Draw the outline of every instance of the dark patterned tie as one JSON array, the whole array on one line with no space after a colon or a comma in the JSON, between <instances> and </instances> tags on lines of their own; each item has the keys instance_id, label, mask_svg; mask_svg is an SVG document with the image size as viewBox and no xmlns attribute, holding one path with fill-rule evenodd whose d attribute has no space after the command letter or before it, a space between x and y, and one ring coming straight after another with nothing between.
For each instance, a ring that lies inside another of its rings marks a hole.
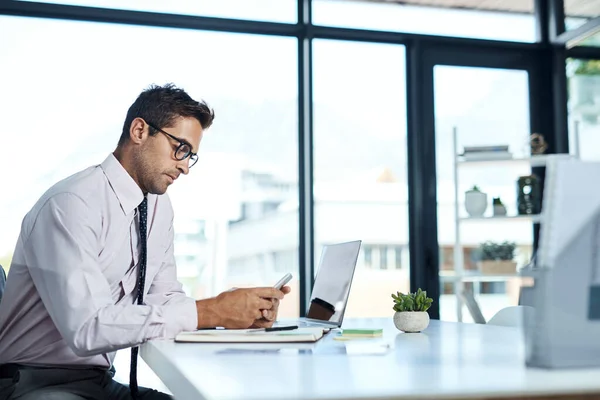
<instances>
[{"instance_id":1,"label":"dark patterned tie","mask_svg":"<svg viewBox=\"0 0 600 400\"><path fill-rule=\"evenodd\" d=\"M143 304L143 297L146 271L147 253L147 197L146 196L138 207L139 215L139 227L141 246L141 251L139 261L139 272L137 284L137 295L136 299L138 305ZM130 386L131 395L133 399L136 399L138 395L137 372L137 367L138 347L133 347L131 350Z\"/></svg>"}]
</instances>

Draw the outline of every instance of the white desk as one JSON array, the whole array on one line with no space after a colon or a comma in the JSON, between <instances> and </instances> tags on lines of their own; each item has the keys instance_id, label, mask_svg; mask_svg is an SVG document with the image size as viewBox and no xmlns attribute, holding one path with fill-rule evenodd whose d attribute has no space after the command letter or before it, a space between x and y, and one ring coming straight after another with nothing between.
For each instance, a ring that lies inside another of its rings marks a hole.
<instances>
[{"instance_id":1,"label":"white desk","mask_svg":"<svg viewBox=\"0 0 600 400\"><path fill-rule=\"evenodd\" d=\"M422 334L405 334L397 331L390 319L347 320L343 327L384 327L384 337L380 339L366 339L373 345L365 345L366 341L334 341L332 333L314 344L207 344L175 343L171 341L151 341L141 347L141 356L173 393L177 400L220 399L378 399L495 397L530 396L548 394L600 393L600 369L562 370L546 370L526 368L524 364L524 346L517 328L433 321ZM377 343L388 342L394 347L385 354L353 354L359 350L377 351L381 349Z\"/></svg>"}]
</instances>

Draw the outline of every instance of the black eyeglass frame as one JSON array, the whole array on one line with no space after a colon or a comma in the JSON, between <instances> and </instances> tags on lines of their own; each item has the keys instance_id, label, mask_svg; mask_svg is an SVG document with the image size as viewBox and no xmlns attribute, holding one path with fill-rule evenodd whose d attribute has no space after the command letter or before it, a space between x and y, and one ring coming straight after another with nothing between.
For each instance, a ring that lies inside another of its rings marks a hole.
<instances>
[{"instance_id":1,"label":"black eyeglass frame","mask_svg":"<svg viewBox=\"0 0 600 400\"><path fill-rule=\"evenodd\" d=\"M189 157L191 162L188 162L188 168L192 168L198 161L198 157L197 153L193 153L191 150L192 147L190 143L171 134L159 128L145 120L143 121L150 127L166 135L179 143L179 146L175 149L174 156L176 159L182 161ZM182 159L176 155L183 146L187 146L190 150L186 152Z\"/></svg>"}]
</instances>

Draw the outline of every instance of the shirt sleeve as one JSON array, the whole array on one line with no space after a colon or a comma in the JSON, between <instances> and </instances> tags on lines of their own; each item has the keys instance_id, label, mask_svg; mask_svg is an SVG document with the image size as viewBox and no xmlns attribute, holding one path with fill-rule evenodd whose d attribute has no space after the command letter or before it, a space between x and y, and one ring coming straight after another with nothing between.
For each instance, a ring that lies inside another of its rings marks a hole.
<instances>
[{"instance_id":1,"label":"shirt sleeve","mask_svg":"<svg viewBox=\"0 0 600 400\"><path fill-rule=\"evenodd\" d=\"M176 308L171 310L168 305L156 305L114 304L109 284L101 271L98 261L100 251L99 238L103 219L98 210L92 210L81 197L70 193L63 193L51 197L40 210L25 238L25 258L34 284L51 318L69 347L80 357L96 355L138 345L150 339L166 337L172 320L171 313L179 312Z\"/></svg>"},{"instance_id":2,"label":"shirt sleeve","mask_svg":"<svg viewBox=\"0 0 600 400\"><path fill-rule=\"evenodd\" d=\"M171 222L168 235L169 244L165 253L163 262L158 272L153 279L148 292L145 297L145 304L163 306L169 306L172 311L165 317L170 321L166 325L165 337L172 338L182 331L191 331L197 329L197 312L195 300L187 296L183 290L181 283L177 279L177 275L176 264L174 254L174 234L173 221L171 217Z\"/></svg>"}]
</instances>

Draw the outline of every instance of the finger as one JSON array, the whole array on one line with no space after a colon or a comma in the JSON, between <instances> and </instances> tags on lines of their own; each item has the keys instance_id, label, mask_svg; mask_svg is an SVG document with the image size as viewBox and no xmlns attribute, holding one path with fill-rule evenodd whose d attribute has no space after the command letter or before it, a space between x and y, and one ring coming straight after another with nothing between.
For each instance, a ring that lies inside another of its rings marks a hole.
<instances>
[{"instance_id":1,"label":"finger","mask_svg":"<svg viewBox=\"0 0 600 400\"><path fill-rule=\"evenodd\" d=\"M284 293L280 290L270 287L261 287L259 288L254 288L254 292L260 297L265 298L272 298L283 299L284 295Z\"/></svg>"},{"instance_id":2,"label":"finger","mask_svg":"<svg viewBox=\"0 0 600 400\"><path fill-rule=\"evenodd\" d=\"M258 308L261 309L263 309L270 310L274 305L272 301L267 299L261 299L263 298L259 299L259 304Z\"/></svg>"},{"instance_id":3,"label":"finger","mask_svg":"<svg viewBox=\"0 0 600 400\"><path fill-rule=\"evenodd\" d=\"M283 286L281 290L284 294L285 295L286 295L291 292L291 287L287 286Z\"/></svg>"},{"instance_id":4,"label":"finger","mask_svg":"<svg viewBox=\"0 0 600 400\"><path fill-rule=\"evenodd\" d=\"M275 321L277 317L277 311L273 310L263 310L262 316L263 314L263 319L270 321Z\"/></svg>"},{"instance_id":5,"label":"finger","mask_svg":"<svg viewBox=\"0 0 600 400\"><path fill-rule=\"evenodd\" d=\"M272 327L274 323L273 321L269 321L265 319L259 319L255 321L254 322L252 326L254 328L265 328Z\"/></svg>"}]
</instances>

